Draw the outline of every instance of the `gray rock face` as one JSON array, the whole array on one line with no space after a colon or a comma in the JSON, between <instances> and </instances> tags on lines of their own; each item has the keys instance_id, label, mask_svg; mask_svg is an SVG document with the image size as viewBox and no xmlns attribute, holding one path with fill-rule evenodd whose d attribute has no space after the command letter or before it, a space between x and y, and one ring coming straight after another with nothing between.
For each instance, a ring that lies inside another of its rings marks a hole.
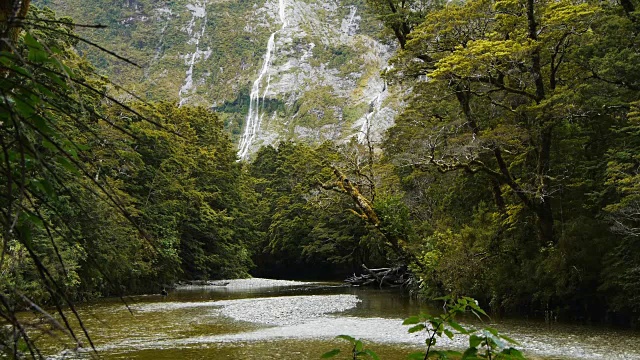
<instances>
[{"instance_id":1,"label":"gray rock face","mask_svg":"<svg viewBox=\"0 0 640 360\"><path fill-rule=\"evenodd\" d=\"M402 104L400 94L387 88L380 76L395 48L377 39L381 25L367 13L361 0L269 0L247 1L217 0L129 0L117 6L111 0L47 0L46 4L62 14L71 16L79 23L102 23L110 26L108 31L77 30L84 36L142 65L140 69L129 67L94 49L83 49L89 59L94 61L104 73L117 82L153 100L171 100L183 105L201 105L217 110L235 139L240 143L243 135L247 136L247 123L252 91L256 82L259 88L255 98L256 124L250 127L251 137L245 153L247 158L261 146L289 140L319 143L326 140L345 141L355 136L362 142L365 132L375 141L390 124ZM274 38L271 52L267 51L271 34ZM45 0L33 0L37 5Z\"/></svg>"},{"instance_id":2,"label":"gray rock face","mask_svg":"<svg viewBox=\"0 0 640 360\"><path fill-rule=\"evenodd\" d=\"M317 1L285 0L284 10L287 26L276 34L275 47L267 74L268 83L261 97L268 99L277 99L285 103L285 111L265 113L250 148L254 152L259 146L271 144L280 140L294 139L317 143L327 140L344 141L355 135L363 143L367 133L375 141L380 139L382 132L391 124L400 104L396 95L389 92L380 75L394 49L359 31L362 17L358 14L364 10L345 1ZM265 5L268 13L276 13L277 0L270 0Z\"/></svg>"}]
</instances>

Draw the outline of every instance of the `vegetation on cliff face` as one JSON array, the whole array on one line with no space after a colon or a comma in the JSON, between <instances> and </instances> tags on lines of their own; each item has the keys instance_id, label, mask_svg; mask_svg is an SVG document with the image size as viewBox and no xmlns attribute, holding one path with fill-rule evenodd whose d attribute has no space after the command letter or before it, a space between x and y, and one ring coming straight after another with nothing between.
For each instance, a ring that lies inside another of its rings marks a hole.
<instances>
[{"instance_id":1,"label":"vegetation on cliff face","mask_svg":"<svg viewBox=\"0 0 640 360\"><path fill-rule=\"evenodd\" d=\"M287 26L281 30L278 1L213 1L191 0L168 1L134 0L115 3L110 0L81 1L35 0L35 4L49 7L73 18L76 22L107 25L105 30L78 28L79 34L129 59L141 67L134 67L93 47L80 44L79 49L96 68L114 82L152 101L171 101L216 109L235 142L242 136L249 107L249 93L262 68L269 36L276 31L274 49L270 63L261 85L261 110L263 121L250 153L255 152L262 145L276 145L280 141L303 139L318 144L326 140L345 140L358 132L369 105L384 87L379 73L384 69L393 49L377 37L381 27L361 0L335 0L324 2L295 0L284 3ZM379 133L390 124L389 116L376 115L382 120L375 122ZM352 110L346 115L334 103L348 104ZM400 103L400 94L392 94L388 103Z\"/></svg>"}]
</instances>

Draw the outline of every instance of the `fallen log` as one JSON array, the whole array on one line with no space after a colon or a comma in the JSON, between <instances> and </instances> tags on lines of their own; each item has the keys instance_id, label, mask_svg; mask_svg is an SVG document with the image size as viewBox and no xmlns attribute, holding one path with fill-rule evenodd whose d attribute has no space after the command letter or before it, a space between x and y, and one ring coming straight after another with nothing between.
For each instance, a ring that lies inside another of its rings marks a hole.
<instances>
[{"instance_id":1,"label":"fallen log","mask_svg":"<svg viewBox=\"0 0 640 360\"><path fill-rule=\"evenodd\" d=\"M362 264L363 273L359 275L354 274L343 281L353 286L377 286L381 288L384 287L405 287L409 285L413 282L413 276L409 272L406 266L401 266L390 268L369 269L366 265Z\"/></svg>"}]
</instances>

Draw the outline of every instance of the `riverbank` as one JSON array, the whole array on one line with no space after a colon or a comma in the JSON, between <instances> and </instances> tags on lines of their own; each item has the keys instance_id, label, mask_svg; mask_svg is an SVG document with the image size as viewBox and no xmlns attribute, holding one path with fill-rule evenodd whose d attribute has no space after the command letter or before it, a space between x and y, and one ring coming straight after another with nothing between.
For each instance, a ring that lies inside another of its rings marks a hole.
<instances>
[{"instance_id":1,"label":"riverbank","mask_svg":"<svg viewBox=\"0 0 640 360\"><path fill-rule=\"evenodd\" d=\"M401 324L404 318L422 312L439 313L442 308L430 308L425 304L397 291L326 285L322 283L258 279L225 280L226 285L183 286L171 291L168 296L150 295L132 298L128 310L115 301L81 305L79 309L102 357L107 360L116 359L156 360L181 358L190 359L200 358L261 360L268 359L288 360L317 359L323 353L335 347L348 348L346 342L334 339L337 335L346 334L363 340L385 360L404 360L407 354L423 349L425 333L408 333L408 327ZM500 320L477 325L491 326L520 342L526 355L533 359L640 359L640 350L638 332L605 329L607 328L560 324L549 326L543 322L526 320ZM454 340L442 339L437 343L444 348L464 349L469 342L464 336L456 336ZM81 353L71 357L67 352L65 359L89 358L88 354ZM473 325L470 320L462 318L461 322Z\"/></svg>"},{"instance_id":2,"label":"riverbank","mask_svg":"<svg viewBox=\"0 0 640 360\"><path fill-rule=\"evenodd\" d=\"M243 279L211 280L210 281L202 280L179 282L173 287L179 290L215 288L222 288L236 290L261 289L266 288L291 287L306 285L319 284L319 282L307 282L288 280L282 280L259 278L247 278Z\"/></svg>"}]
</instances>

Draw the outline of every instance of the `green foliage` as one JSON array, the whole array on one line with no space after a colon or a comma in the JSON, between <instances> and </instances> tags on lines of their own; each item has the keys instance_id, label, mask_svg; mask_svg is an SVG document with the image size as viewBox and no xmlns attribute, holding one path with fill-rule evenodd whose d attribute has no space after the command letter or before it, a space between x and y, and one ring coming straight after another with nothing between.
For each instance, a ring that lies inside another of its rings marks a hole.
<instances>
[{"instance_id":1,"label":"green foliage","mask_svg":"<svg viewBox=\"0 0 640 360\"><path fill-rule=\"evenodd\" d=\"M449 297L443 297L435 300L444 300L446 305L446 312L439 315L422 314L405 319L402 325L412 325L407 332L412 333L425 331L427 335L425 342L427 352L419 352L410 354L407 359L427 359L433 357L443 359L457 358L470 360L474 359L524 359L522 353L507 344L519 345L517 342L505 335L499 334L497 330L489 327L478 329L471 327L464 327L455 320L457 316L470 312L481 320L488 316L473 298L463 297L454 300ZM433 349L437 344L437 340L445 336L451 340L456 335L463 335L469 337L469 347L462 352L447 350L437 350Z\"/></svg>"},{"instance_id":2,"label":"green foliage","mask_svg":"<svg viewBox=\"0 0 640 360\"><path fill-rule=\"evenodd\" d=\"M391 234L394 236L407 238L411 236L410 211L408 207L402 202L400 197L396 196L391 196L387 197L377 197L374 207L382 223L381 230L386 233Z\"/></svg>"},{"instance_id":3,"label":"green foliage","mask_svg":"<svg viewBox=\"0 0 640 360\"><path fill-rule=\"evenodd\" d=\"M258 241L259 247L264 252L255 256L257 267L254 273L261 276L291 277L296 276L332 278L359 268L361 263L380 262L380 240L351 212L347 210L351 205L349 200L332 193L320 191L319 185L333 178L331 170L326 164L339 156L330 144L314 148L289 142L280 144L277 148L265 147L258 152L255 159L249 166L248 171L254 183L254 192L261 194L261 200L253 217L261 234Z\"/></svg>"},{"instance_id":4,"label":"green foliage","mask_svg":"<svg viewBox=\"0 0 640 360\"><path fill-rule=\"evenodd\" d=\"M422 290L431 295L450 293L477 297L499 310L526 312L554 310L568 317L599 319L612 316L628 320L637 316L637 307L628 301L638 290L634 241L638 229L637 147L638 55L638 25L627 6L566 1L550 3L530 1L490 1L478 0L431 7L417 23L404 29L411 33L397 37L402 47L391 61L393 68L386 72L387 79L412 86L407 107L387 134L384 152L396 166L406 194L402 200L410 211L408 218L414 233L411 249L423 266L415 268L426 285ZM381 2L369 2L380 16L398 16ZM388 21L384 25L393 32L404 23Z\"/></svg>"},{"instance_id":5,"label":"green foliage","mask_svg":"<svg viewBox=\"0 0 640 360\"><path fill-rule=\"evenodd\" d=\"M422 352L415 352L408 355L407 359L423 360L433 358L443 360L450 359L473 360L483 359L524 360L525 358L522 353L510 345L519 345L516 341L505 335L499 333L496 329L489 327L478 329L474 327L464 326L457 322L455 318L470 312L481 320L488 316L473 298L465 297L454 299L448 296L434 300L444 300L446 312L438 315L434 315L423 313L419 315L409 317L403 321L403 325L411 326L407 332L412 333L422 332L426 333L425 343L426 351ZM350 359L362 359L366 358L379 359L378 355L370 349L365 349L362 341L347 335L339 335L337 338L349 341L352 346ZM451 340L457 335L467 336L469 340L469 347L463 351L443 350L435 349L439 339L446 337ZM320 358L331 358L340 354L341 350L337 348L323 354Z\"/></svg>"},{"instance_id":6,"label":"green foliage","mask_svg":"<svg viewBox=\"0 0 640 360\"><path fill-rule=\"evenodd\" d=\"M380 359L376 353L370 349L366 349L362 341L347 335L340 335L335 338L348 341L352 346L351 350L351 354L348 358L353 360L362 359L369 359L378 360ZM341 349L336 348L332 350L321 355L321 358L331 358L336 356L341 353Z\"/></svg>"},{"instance_id":7,"label":"green foliage","mask_svg":"<svg viewBox=\"0 0 640 360\"><path fill-rule=\"evenodd\" d=\"M73 317L84 331L82 323L73 305L73 300L91 297L95 294L122 293L120 286L126 286L150 274L151 244L142 238L132 219L131 198L122 192L121 184L111 178L99 176L98 165L104 158L97 143L103 139L99 123L111 123L102 113L104 102L124 113L136 112L104 93L107 82L95 75L92 67L72 49L80 40L72 31L71 21L65 18L57 19L51 11L32 9L18 30L18 37L0 52L0 73L2 77L0 110L0 170L2 174L1 193L2 252L0 256L0 299L0 313L12 328L11 336L0 338L2 349L9 356L18 357L27 351L32 358L39 355L28 329L14 313L29 307L44 317L53 331L61 331L80 347L81 341L68 321ZM55 308L60 322L44 311L44 304ZM126 136L127 130L118 127L120 136ZM85 333L89 345L93 347L90 337Z\"/></svg>"},{"instance_id":8,"label":"green foliage","mask_svg":"<svg viewBox=\"0 0 640 360\"><path fill-rule=\"evenodd\" d=\"M240 164L235 162L235 152L216 115L202 108L177 107L168 103L161 103L145 110L148 118L156 118L161 128L135 118L127 118L136 139L130 146L136 147L137 161L129 173L115 175L126 184L127 191L136 197L142 226L156 237L163 238L167 254L179 258L187 278L209 279L216 278L243 277L251 265L247 242L235 233L236 222L242 202L242 196L239 190L242 178ZM176 266L167 265L167 269L176 270Z\"/></svg>"},{"instance_id":9,"label":"green foliage","mask_svg":"<svg viewBox=\"0 0 640 360\"><path fill-rule=\"evenodd\" d=\"M387 31L393 34L403 49L410 34L416 25L420 24L424 19L430 10L440 7L442 3L437 1L436 2L420 0L400 1L395 0L391 1L381 0L366 0L367 5L371 8L376 16L384 25Z\"/></svg>"},{"instance_id":10,"label":"green foliage","mask_svg":"<svg viewBox=\"0 0 640 360\"><path fill-rule=\"evenodd\" d=\"M9 51L0 51L0 74L3 79L0 89L0 147L2 250L0 257L0 314L13 329L0 337L2 351L15 358L28 351L34 359L39 353L31 338L41 330L28 327L14 314L29 307L46 319L46 334L69 336L80 348L79 330L83 330L89 345L93 346L73 305L74 301L109 295L121 296L139 292L155 292L181 278L245 277L250 267L251 227L239 216L247 209L241 166L236 160L234 148L216 115L202 108L177 108L173 103L126 104L107 94L108 80L97 75L92 67L73 50L81 39L73 33L71 20L59 19L50 11L32 8ZM42 309L49 307L58 311L55 318ZM70 317L75 317L78 329L71 325Z\"/></svg>"}]
</instances>

